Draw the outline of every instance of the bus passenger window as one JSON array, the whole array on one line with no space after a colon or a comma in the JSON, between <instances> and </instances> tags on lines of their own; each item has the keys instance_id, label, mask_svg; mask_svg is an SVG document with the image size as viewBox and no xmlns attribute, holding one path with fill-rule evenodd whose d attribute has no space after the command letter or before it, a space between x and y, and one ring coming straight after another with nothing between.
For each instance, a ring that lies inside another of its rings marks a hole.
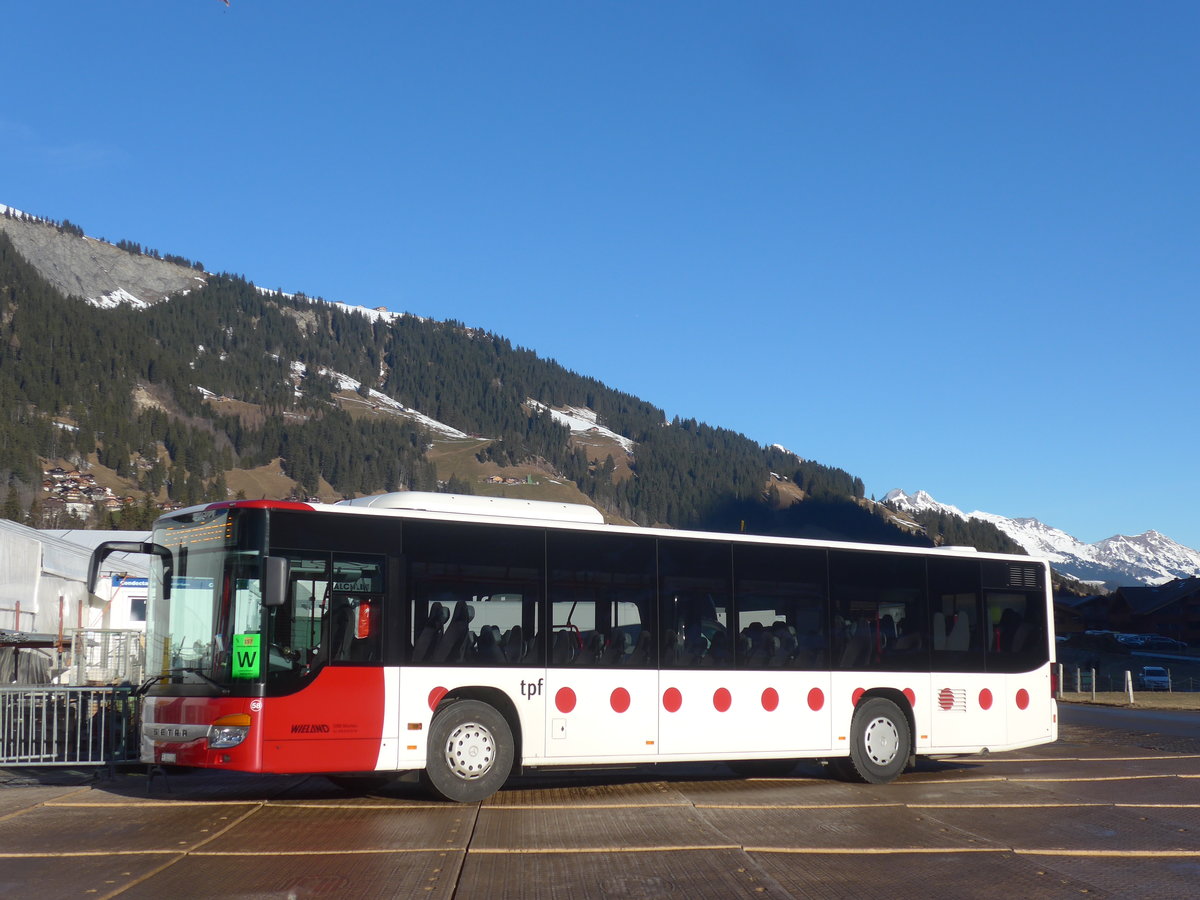
<instances>
[{"instance_id":1,"label":"bus passenger window","mask_svg":"<svg viewBox=\"0 0 1200 900\"><path fill-rule=\"evenodd\" d=\"M334 554L332 593L323 624L323 639L328 641L327 655L330 662L356 664L381 662L384 613L384 562L382 557L341 554Z\"/></svg>"},{"instance_id":2,"label":"bus passenger window","mask_svg":"<svg viewBox=\"0 0 1200 900\"><path fill-rule=\"evenodd\" d=\"M834 614L834 667L845 670L873 668L896 671L925 671L928 667L928 656L924 649L920 630L911 624L925 621L927 614L926 568L924 559L915 555L836 550L830 553L830 588Z\"/></svg>"},{"instance_id":3,"label":"bus passenger window","mask_svg":"<svg viewBox=\"0 0 1200 900\"><path fill-rule=\"evenodd\" d=\"M820 670L828 667L828 600L826 582L826 555L824 550L796 547L736 545L734 549L737 666Z\"/></svg>"},{"instance_id":4,"label":"bus passenger window","mask_svg":"<svg viewBox=\"0 0 1200 900\"><path fill-rule=\"evenodd\" d=\"M986 617L987 671L1014 673L1032 671L1049 660L1045 608L1045 565L1032 561L1028 563L990 560L983 564L983 581Z\"/></svg>"},{"instance_id":5,"label":"bus passenger window","mask_svg":"<svg viewBox=\"0 0 1200 900\"><path fill-rule=\"evenodd\" d=\"M673 540L659 540L659 615L663 636L660 652L660 665L671 668L722 668L734 665L735 645L730 630L732 625L731 606L732 555L730 545L720 542Z\"/></svg>"},{"instance_id":6,"label":"bus passenger window","mask_svg":"<svg viewBox=\"0 0 1200 900\"><path fill-rule=\"evenodd\" d=\"M414 664L460 666L529 665L542 662L537 638L541 613L540 592L544 554L544 532L535 528L439 522L412 521L404 523L404 554L408 565L407 582L410 617L410 659Z\"/></svg>"},{"instance_id":7,"label":"bus passenger window","mask_svg":"<svg viewBox=\"0 0 1200 900\"><path fill-rule=\"evenodd\" d=\"M985 670L985 642L981 606L981 568L978 560L948 557L931 559L928 563L931 614L928 621L928 631L932 670L937 671L981 672Z\"/></svg>"},{"instance_id":8,"label":"bus passenger window","mask_svg":"<svg viewBox=\"0 0 1200 900\"><path fill-rule=\"evenodd\" d=\"M655 567L654 541L618 535L586 534L551 531L547 537L548 585L550 601L550 665L586 667L653 666L656 660L653 639Z\"/></svg>"}]
</instances>

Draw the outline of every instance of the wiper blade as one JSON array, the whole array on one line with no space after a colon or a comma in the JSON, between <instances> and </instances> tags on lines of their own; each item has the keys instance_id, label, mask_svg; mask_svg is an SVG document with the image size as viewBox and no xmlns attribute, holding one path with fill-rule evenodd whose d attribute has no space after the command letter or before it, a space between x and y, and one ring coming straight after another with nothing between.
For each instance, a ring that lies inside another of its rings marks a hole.
<instances>
[{"instance_id":1,"label":"wiper blade","mask_svg":"<svg viewBox=\"0 0 1200 900\"><path fill-rule=\"evenodd\" d=\"M163 678L163 675L155 675L148 678L135 689L132 693L133 698L139 697L146 693L152 685Z\"/></svg>"},{"instance_id":2,"label":"wiper blade","mask_svg":"<svg viewBox=\"0 0 1200 900\"><path fill-rule=\"evenodd\" d=\"M219 689L223 695L227 695L231 692L228 687L215 680L196 667L173 667L157 675L151 676L134 692L134 696L142 696L154 683L172 676L182 674L193 674L209 684Z\"/></svg>"},{"instance_id":3,"label":"wiper blade","mask_svg":"<svg viewBox=\"0 0 1200 900\"><path fill-rule=\"evenodd\" d=\"M223 685L206 674L200 669L195 667L180 667L170 671L176 671L194 674L204 681L221 690L222 694L230 694L229 688Z\"/></svg>"}]
</instances>

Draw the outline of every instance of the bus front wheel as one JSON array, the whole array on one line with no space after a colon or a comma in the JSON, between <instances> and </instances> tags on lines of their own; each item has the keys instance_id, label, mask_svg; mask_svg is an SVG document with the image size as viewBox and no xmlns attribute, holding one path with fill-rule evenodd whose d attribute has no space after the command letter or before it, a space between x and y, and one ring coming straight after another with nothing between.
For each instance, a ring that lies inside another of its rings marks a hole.
<instances>
[{"instance_id":1,"label":"bus front wheel","mask_svg":"<svg viewBox=\"0 0 1200 900\"><path fill-rule=\"evenodd\" d=\"M850 757L831 760L831 769L844 780L876 784L888 783L905 770L912 750L911 730L906 716L894 702L882 697L874 697L861 704L855 712L851 724Z\"/></svg>"},{"instance_id":2,"label":"bus front wheel","mask_svg":"<svg viewBox=\"0 0 1200 900\"><path fill-rule=\"evenodd\" d=\"M481 701L467 699L450 702L434 716L430 728L426 767L422 775L422 781L428 790L440 798L453 802L465 803L481 801L497 791L508 779L514 764L514 743L510 727L504 716L491 706Z\"/></svg>"}]
</instances>

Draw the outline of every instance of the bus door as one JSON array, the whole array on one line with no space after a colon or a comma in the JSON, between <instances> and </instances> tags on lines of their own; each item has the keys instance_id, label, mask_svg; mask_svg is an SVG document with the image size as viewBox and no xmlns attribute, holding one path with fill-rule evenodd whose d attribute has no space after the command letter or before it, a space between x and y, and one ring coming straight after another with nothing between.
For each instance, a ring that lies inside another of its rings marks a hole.
<instances>
[{"instance_id":1,"label":"bus door","mask_svg":"<svg viewBox=\"0 0 1200 900\"><path fill-rule=\"evenodd\" d=\"M289 589L285 605L267 610L268 693L274 696L262 712L264 755L278 771L358 771L395 767L396 748L395 697L388 698L382 661L384 558L372 554L303 552L285 553L289 561Z\"/></svg>"}]
</instances>

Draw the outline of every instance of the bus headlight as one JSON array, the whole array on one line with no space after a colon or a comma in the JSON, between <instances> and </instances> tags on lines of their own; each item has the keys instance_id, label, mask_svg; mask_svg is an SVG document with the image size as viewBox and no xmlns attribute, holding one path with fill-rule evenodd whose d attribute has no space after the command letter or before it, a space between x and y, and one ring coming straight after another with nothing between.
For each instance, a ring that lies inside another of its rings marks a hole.
<instances>
[{"instance_id":1,"label":"bus headlight","mask_svg":"<svg viewBox=\"0 0 1200 900\"><path fill-rule=\"evenodd\" d=\"M220 717L212 723L208 732L207 741L209 749L223 749L237 746L247 737L252 720L248 714L233 714Z\"/></svg>"}]
</instances>

